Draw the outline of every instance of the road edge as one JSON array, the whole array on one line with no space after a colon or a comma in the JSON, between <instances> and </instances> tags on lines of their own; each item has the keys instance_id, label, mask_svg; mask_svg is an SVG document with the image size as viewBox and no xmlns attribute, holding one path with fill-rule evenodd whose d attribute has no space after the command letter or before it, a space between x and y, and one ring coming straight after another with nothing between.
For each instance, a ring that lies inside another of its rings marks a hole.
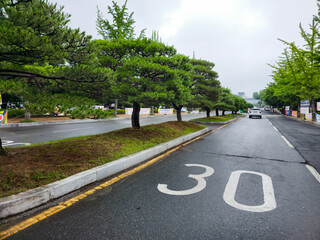
<instances>
[{"instance_id":1,"label":"road edge","mask_svg":"<svg viewBox=\"0 0 320 240\"><path fill-rule=\"evenodd\" d=\"M114 161L85 171L47 185L33 189L14 195L0 199L0 220L26 211L44 204L50 201L65 195L81 188L87 185L98 181L130 168L156 156L195 138L205 134L212 130L208 127L201 130L175 139L158 145L156 146L142 151Z\"/></svg>"}]
</instances>

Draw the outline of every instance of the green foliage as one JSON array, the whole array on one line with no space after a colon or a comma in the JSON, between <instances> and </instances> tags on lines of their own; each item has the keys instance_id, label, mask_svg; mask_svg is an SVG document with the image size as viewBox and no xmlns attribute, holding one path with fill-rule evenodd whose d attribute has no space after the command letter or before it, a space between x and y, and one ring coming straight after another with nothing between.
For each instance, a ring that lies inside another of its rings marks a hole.
<instances>
[{"instance_id":1,"label":"green foliage","mask_svg":"<svg viewBox=\"0 0 320 240\"><path fill-rule=\"evenodd\" d=\"M103 17L102 12L98 9L97 15L97 19L96 24L98 33L102 36L104 40L121 39L131 40L135 38L134 27L135 21L133 17L134 12L129 14L126 6L128 1L126 0L123 6L120 7L116 2L112 1L112 6L108 6L108 14L112 15L113 23L108 20L104 20ZM140 34L139 38L144 37L144 29Z\"/></svg>"},{"instance_id":2,"label":"green foliage","mask_svg":"<svg viewBox=\"0 0 320 240\"><path fill-rule=\"evenodd\" d=\"M8 113L8 118L12 118L23 117L25 113L25 110L21 109L7 109Z\"/></svg>"},{"instance_id":3,"label":"green foliage","mask_svg":"<svg viewBox=\"0 0 320 240\"><path fill-rule=\"evenodd\" d=\"M255 106L253 104L249 103L247 103L247 108L253 108ZM243 111L247 112L247 110L245 108Z\"/></svg>"},{"instance_id":4,"label":"green foliage","mask_svg":"<svg viewBox=\"0 0 320 240\"><path fill-rule=\"evenodd\" d=\"M235 119L235 116L231 115L227 115L223 116L215 116L203 118L193 119L190 121L194 121L209 122L225 122L230 120Z\"/></svg>"},{"instance_id":5,"label":"green foliage","mask_svg":"<svg viewBox=\"0 0 320 240\"><path fill-rule=\"evenodd\" d=\"M260 94L258 92L254 92L253 94L253 98L256 99L260 99Z\"/></svg>"},{"instance_id":6,"label":"green foliage","mask_svg":"<svg viewBox=\"0 0 320 240\"><path fill-rule=\"evenodd\" d=\"M192 59L191 64L193 65L192 74L192 93L194 98L191 102L191 106L197 108L201 108L207 111L209 111L215 107L221 96L221 88L217 72L212 70L215 65L209 61Z\"/></svg>"},{"instance_id":7,"label":"green foliage","mask_svg":"<svg viewBox=\"0 0 320 240\"><path fill-rule=\"evenodd\" d=\"M247 110L248 106L248 104L245 99L242 98L236 95L232 95L232 96L234 100L234 104L233 109L232 111L237 112L241 110L243 111Z\"/></svg>"},{"instance_id":8,"label":"green foliage","mask_svg":"<svg viewBox=\"0 0 320 240\"><path fill-rule=\"evenodd\" d=\"M167 66L175 73L174 78L163 83L166 85L166 91L171 94L161 102L165 105L169 105L173 104L175 108L185 106L193 99L193 95L191 93L192 80L191 73L192 69L192 65L189 58L183 55L180 54L172 56L162 56L153 58L153 62L161 65L162 66Z\"/></svg>"},{"instance_id":9,"label":"green foliage","mask_svg":"<svg viewBox=\"0 0 320 240\"><path fill-rule=\"evenodd\" d=\"M181 56L174 57L176 53L175 49L162 43L156 42L146 38L142 39L133 39L129 40L123 39L114 39L110 41L102 40L95 40L95 45L100 66L112 69L116 78L111 87L111 94L116 98L120 98L124 102L154 105L156 106L160 104L158 103L172 101L179 93L181 97L183 92L188 93L181 87L182 83L188 81L176 67L185 64L186 58Z\"/></svg>"},{"instance_id":10,"label":"green foliage","mask_svg":"<svg viewBox=\"0 0 320 240\"><path fill-rule=\"evenodd\" d=\"M222 88L221 98L219 102L215 104L215 108L224 111L235 111L235 109L234 104L235 104L233 95L231 93L230 89L226 88Z\"/></svg>"},{"instance_id":11,"label":"green foliage","mask_svg":"<svg viewBox=\"0 0 320 240\"><path fill-rule=\"evenodd\" d=\"M0 26L0 89L1 93L15 94L21 97L27 108L33 112L54 112L54 107L59 106L61 110L81 107L83 105L88 106L96 99L103 101L108 100L108 90L114 78L112 70L97 66L97 60L93 53L94 48L91 40L91 36L87 36L78 29L72 29L67 26L70 15L63 12L63 8L44 0L34 0L30 1L1 1ZM81 103L80 98L84 100L85 104Z\"/></svg>"},{"instance_id":12,"label":"green foliage","mask_svg":"<svg viewBox=\"0 0 320 240\"><path fill-rule=\"evenodd\" d=\"M312 24L309 25L309 33L300 25L300 32L301 36L305 42L303 48L298 47L293 41L291 43L281 40L286 46L282 57L275 66L271 66L274 70L272 75L274 82L267 87L263 93L262 99L269 105L275 104L280 105L279 103L292 106L303 100L310 100L313 116L313 120L315 120L315 99L320 98L320 57L319 50L320 46L319 17L313 17Z\"/></svg>"},{"instance_id":13,"label":"green foliage","mask_svg":"<svg viewBox=\"0 0 320 240\"><path fill-rule=\"evenodd\" d=\"M119 92L119 95L125 96L131 102L149 103L162 102L166 101L168 99L173 99L174 93L172 90L168 92L168 85L175 84L176 76L174 71L167 66L163 66L159 64L152 62L152 59L148 58L132 58L131 60L126 62L119 70L119 75L121 78L121 82L119 82L114 90Z\"/></svg>"},{"instance_id":14,"label":"green foliage","mask_svg":"<svg viewBox=\"0 0 320 240\"><path fill-rule=\"evenodd\" d=\"M125 114L125 109L117 109L117 114Z\"/></svg>"},{"instance_id":15,"label":"green foliage","mask_svg":"<svg viewBox=\"0 0 320 240\"><path fill-rule=\"evenodd\" d=\"M5 1L0 18L0 63L7 62L19 65L25 65L37 63L42 66L44 63L57 64L62 63L66 59L73 63L76 57L76 54L80 54L82 57L86 55L83 50L90 40L91 37L87 36L78 29L74 30L66 26L69 21L70 15L62 12L63 7L58 8L56 4L52 4L45 0L33 0L19 3L11 6L9 1ZM68 54L72 52L72 56Z\"/></svg>"}]
</instances>

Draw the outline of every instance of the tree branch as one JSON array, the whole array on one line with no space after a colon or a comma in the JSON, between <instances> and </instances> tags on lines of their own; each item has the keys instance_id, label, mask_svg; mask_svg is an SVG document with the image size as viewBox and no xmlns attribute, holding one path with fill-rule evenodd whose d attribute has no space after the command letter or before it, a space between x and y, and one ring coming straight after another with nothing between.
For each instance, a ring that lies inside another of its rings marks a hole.
<instances>
[{"instance_id":1,"label":"tree branch","mask_svg":"<svg viewBox=\"0 0 320 240\"><path fill-rule=\"evenodd\" d=\"M7 69L0 69L0 76L9 77L14 77L29 78L33 78L38 77L46 79L57 80L65 80L75 82L88 83L92 83L92 81L83 80L67 78L68 77L58 77L42 75L42 74L28 72L19 70ZM96 81L99 82L104 82L102 81Z\"/></svg>"}]
</instances>

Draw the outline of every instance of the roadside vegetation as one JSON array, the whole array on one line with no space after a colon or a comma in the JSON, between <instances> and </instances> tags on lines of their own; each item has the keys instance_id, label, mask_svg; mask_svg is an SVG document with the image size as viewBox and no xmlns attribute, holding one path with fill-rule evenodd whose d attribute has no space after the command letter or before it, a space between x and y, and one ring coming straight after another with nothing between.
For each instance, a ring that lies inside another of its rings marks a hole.
<instances>
[{"instance_id":1,"label":"roadside vegetation","mask_svg":"<svg viewBox=\"0 0 320 240\"><path fill-rule=\"evenodd\" d=\"M237 118L238 116L242 116L244 114L226 114L228 115L214 116L208 117L195 119L189 120L192 121L209 122L224 122Z\"/></svg>"},{"instance_id":2,"label":"roadside vegetation","mask_svg":"<svg viewBox=\"0 0 320 240\"><path fill-rule=\"evenodd\" d=\"M139 130L127 128L99 135L73 138L47 143L38 144L30 146L13 148L6 148L7 156L0 156L0 197L8 196L14 194L47 184L67 177L85 170L107 163L165 142L190 133L203 129L205 127L189 122L180 122L176 121L153 125L144 126Z\"/></svg>"},{"instance_id":3,"label":"roadside vegetation","mask_svg":"<svg viewBox=\"0 0 320 240\"><path fill-rule=\"evenodd\" d=\"M181 111L184 107L206 111L209 118L211 110L237 112L248 107L245 100L231 93L230 89L223 88L218 78L218 73L214 70L215 64L206 60L191 58L179 53L173 46L163 43L157 32L153 32L152 36L146 36L144 30L137 35L134 28L135 22L131 13L127 10L127 0L121 7L113 0L106 13L97 10L97 29L102 39L95 39L78 29L72 29L68 25L71 16L63 11L63 7L45 0L2 0L0 4L0 92L4 103L14 102L23 107L25 118L28 122L33 114L55 114L55 109L71 118L106 118L119 113L118 108L133 107L131 119L132 129L119 130L111 133L22 148L7 148L5 152L0 141L0 196L5 196L61 179L70 175L119 158L202 128L196 125L182 122ZM140 127L139 117L141 107L174 108L178 121L144 127ZM93 107L97 105L114 106L114 110L103 111ZM9 115L18 117L24 114L19 110L10 110Z\"/></svg>"},{"instance_id":4,"label":"roadside vegetation","mask_svg":"<svg viewBox=\"0 0 320 240\"><path fill-rule=\"evenodd\" d=\"M285 47L282 54L279 59L275 64L269 66L273 67L272 80L264 90L260 91L261 100L266 104L277 108L285 112L284 106L288 106L290 110L289 114L292 114L292 110L297 111L297 117L299 118L301 113L301 101L309 100L312 118L312 122L316 120L316 114L320 114L319 108L317 112L317 102L320 102L320 54L319 50L320 46L320 1L318 0L318 15L312 16L312 20L307 29L300 24L299 26L300 34L303 40L303 46L299 46L294 42L289 42L285 40L279 39L283 43ZM309 107L306 112L309 113ZM305 110L302 114L306 114Z\"/></svg>"}]
</instances>

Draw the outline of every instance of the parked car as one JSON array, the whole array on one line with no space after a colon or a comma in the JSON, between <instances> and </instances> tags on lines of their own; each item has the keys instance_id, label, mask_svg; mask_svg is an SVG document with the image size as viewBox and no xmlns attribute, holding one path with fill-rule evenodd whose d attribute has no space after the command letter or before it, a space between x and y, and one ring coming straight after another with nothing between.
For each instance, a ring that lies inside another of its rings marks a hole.
<instances>
[{"instance_id":1,"label":"parked car","mask_svg":"<svg viewBox=\"0 0 320 240\"><path fill-rule=\"evenodd\" d=\"M262 113L260 109L261 108L253 108L249 110L249 118L256 117L261 119L262 117Z\"/></svg>"},{"instance_id":2,"label":"parked car","mask_svg":"<svg viewBox=\"0 0 320 240\"><path fill-rule=\"evenodd\" d=\"M269 107L265 107L264 110L266 111L270 111L270 108Z\"/></svg>"}]
</instances>

